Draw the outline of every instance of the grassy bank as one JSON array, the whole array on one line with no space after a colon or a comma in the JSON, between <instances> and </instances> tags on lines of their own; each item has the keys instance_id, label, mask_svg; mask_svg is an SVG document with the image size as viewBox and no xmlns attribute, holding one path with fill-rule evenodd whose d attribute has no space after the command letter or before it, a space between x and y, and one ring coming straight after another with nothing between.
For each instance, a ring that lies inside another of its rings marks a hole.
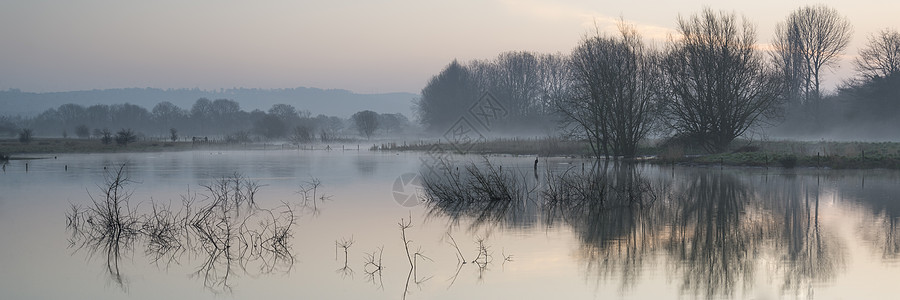
<instances>
[{"instance_id":1,"label":"grassy bank","mask_svg":"<svg viewBox=\"0 0 900 300\"><path fill-rule=\"evenodd\" d=\"M862 169L875 168L900 169L900 142L833 142L823 141L813 142L791 141L736 141L730 152L707 155L675 146L665 147L646 145L640 147L638 155L650 162L661 164L715 165L765 167L816 167L838 169ZM245 144L181 141L177 142L139 141L127 145L105 144L95 139L38 138L27 145L13 139L0 140L0 160L35 156L41 154L72 153L158 152L163 151L212 150L263 150L284 149L298 146L259 143ZM570 140L553 137L539 138L506 138L475 142L468 144L449 144L444 141L405 143L400 144L393 142L377 143L369 150L388 151L441 151L485 155L500 154L523 155L588 157L591 153L589 145L585 141Z\"/></svg>"},{"instance_id":2,"label":"grassy bank","mask_svg":"<svg viewBox=\"0 0 900 300\"><path fill-rule=\"evenodd\" d=\"M741 166L790 167L815 167L839 169L864 169L875 168L900 169L900 143L894 142L844 142L822 141L812 142L790 141L773 141L751 142L744 141L740 147L730 152L709 155L659 158L661 162L670 162L700 164L717 164Z\"/></svg>"},{"instance_id":3,"label":"grassy bank","mask_svg":"<svg viewBox=\"0 0 900 300\"><path fill-rule=\"evenodd\" d=\"M374 145L371 150L402 151L443 151L459 153L478 154L486 155L495 154L528 155L555 156L588 156L591 152L588 144L584 142L569 140L553 137L544 138L504 138L468 143L459 143L449 144L445 141L425 142L420 142L412 144L383 143Z\"/></svg>"},{"instance_id":4,"label":"grassy bank","mask_svg":"<svg viewBox=\"0 0 900 300\"><path fill-rule=\"evenodd\" d=\"M738 140L729 152L717 154L705 154L678 147L662 147L647 145L640 147L638 155L652 163L667 164L717 165L767 167L815 167L839 169L858 169L877 168L900 169L900 142L834 142L824 141L814 142L792 141L754 141ZM401 151L434 151L435 149L452 152L484 155L497 154L588 157L592 154L586 142L549 137L547 138L512 138L475 142L470 144L456 145L438 142L397 145L393 143L377 145L372 150Z\"/></svg>"}]
</instances>

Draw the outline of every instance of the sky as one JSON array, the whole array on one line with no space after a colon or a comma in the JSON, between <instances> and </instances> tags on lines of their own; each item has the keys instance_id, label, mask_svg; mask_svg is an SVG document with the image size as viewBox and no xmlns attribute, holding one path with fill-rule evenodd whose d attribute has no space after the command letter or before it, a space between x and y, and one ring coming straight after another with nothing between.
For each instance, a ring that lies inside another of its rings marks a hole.
<instances>
[{"instance_id":1,"label":"sky","mask_svg":"<svg viewBox=\"0 0 900 300\"><path fill-rule=\"evenodd\" d=\"M0 0L0 90L15 89L32 92L45 92L136 87L217 89L224 88L279 88L308 87L346 89L359 93L419 92L429 79L455 58L461 61L492 58L504 51L523 50L547 53L568 52L593 28L612 33L619 17L637 26L649 42L662 46L674 29L678 15L689 16L707 7L741 14L756 25L759 44L770 43L775 26L792 11L807 4L824 4L837 9L854 25L854 38L840 63L824 79L824 86L832 88L854 73L850 63L868 35L884 28L900 29L900 0L853 0L817 1L776 0L730 1L602 1L474 0L432 1L426 0L318 1L157 0L153 1L113 0L48 1L44 0Z\"/></svg>"}]
</instances>

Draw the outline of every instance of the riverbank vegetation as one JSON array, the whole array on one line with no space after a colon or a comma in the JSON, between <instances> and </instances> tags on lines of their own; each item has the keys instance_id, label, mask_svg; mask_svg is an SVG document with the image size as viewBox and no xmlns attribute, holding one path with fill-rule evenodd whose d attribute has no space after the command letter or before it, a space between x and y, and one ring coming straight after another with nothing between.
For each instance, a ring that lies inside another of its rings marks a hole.
<instances>
[{"instance_id":1,"label":"riverbank vegetation","mask_svg":"<svg viewBox=\"0 0 900 300\"><path fill-rule=\"evenodd\" d=\"M659 141L646 141L638 145L637 154L634 158L615 157L611 159L621 159L663 164L748 166L753 167L815 167L839 169L864 169L877 168L900 169L900 142L849 142L827 141L762 141L738 140L723 153L708 154L701 148L691 148ZM586 141L569 140L552 137L544 138L513 138L497 139L472 143L466 152L454 152L462 154L497 155L532 155L540 157L557 157L561 156L576 157L592 157L592 151ZM453 152L454 145L437 141L430 143L398 144L392 143L378 145L373 149L387 151L418 151L425 152L442 151Z\"/></svg>"}]
</instances>

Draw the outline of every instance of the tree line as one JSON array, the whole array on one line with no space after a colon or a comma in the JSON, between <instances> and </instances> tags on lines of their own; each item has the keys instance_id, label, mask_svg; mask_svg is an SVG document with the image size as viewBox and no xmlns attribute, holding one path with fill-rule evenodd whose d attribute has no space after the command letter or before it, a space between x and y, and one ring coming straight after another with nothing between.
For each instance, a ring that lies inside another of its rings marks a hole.
<instances>
[{"instance_id":1,"label":"tree line","mask_svg":"<svg viewBox=\"0 0 900 300\"><path fill-rule=\"evenodd\" d=\"M250 142L256 140L271 140L284 139L296 143L306 143L316 141L326 142L362 136L368 138L375 134L393 135L409 130L411 125L407 117L399 113L378 113L368 110L359 112L348 119L320 114L313 117L311 112L298 109L290 104L276 104L266 111L257 109L249 112L242 110L238 102L227 99L210 100L206 98L200 98L188 109L181 108L167 101L160 102L149 110L140 106L126 103L109 105L99 104L86 107L78 104L63 104L56 108L48 109L33 117L9 116L0 116L0 135L17 136L23 142L28 142L35 136L74 138L94 138L108 144L114 141L120 144L127 144L142 136L162 137L173 141L216 138L230 142Z\"/></svg>"},{"instance_id":2,"label":"tree line","mask_svg":"<svg viewBox=\"0 0 900 300\"><path fill-rule=\"evenodd\" d=\"M678 18L676 33L661 47L649 47L635 27L621 20L616 34L597 31L586 35L569 54L542 54L520 51L506 52L491 60L477 60L467 63L453 61L427 83L415 105L419 120L428 131L448 130L484 92L494 96L508 113L495 129L553 127L572 137L588 141L596 156L635 156L639 143L651 135L666 138L666 143L688 145L710 152L726 151L733 140L768 125L786 124L781 128L821 128L826 119L840 116L840 120L877 118L900 126L896 116L900 111L900 33L894 28L872 34L854 62L857 77L846 81L835 94L823 95L821 84L824 70L835 65L844 53L853 33L851 23L834 9L821 5L800 7L778 24L770 48L758 44L754 23L734 13L714 11L708 8L690 16Z\"/></svg>"}]
</instances>

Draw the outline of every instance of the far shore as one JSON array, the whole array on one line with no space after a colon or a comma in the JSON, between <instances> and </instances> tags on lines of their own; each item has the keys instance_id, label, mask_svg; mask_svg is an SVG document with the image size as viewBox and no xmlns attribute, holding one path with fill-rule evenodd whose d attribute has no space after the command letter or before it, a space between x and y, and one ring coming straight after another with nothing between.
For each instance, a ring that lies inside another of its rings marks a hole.
<instances>
[{"instance_id":1,"label":"far shore","mask_svg":"<svg viewBox=\"0 0 900 300\"><path fill-rule=\"evenodd\" d=\"M138 141L124 145L119 145L114 142L106 144L97 139L51 138L36 138L29 143L21 143L14 139L0 139L0 154L9 156L9 160L22 159L26 156L32 158L47 155L70 153L113 153L183 151L200 150L264 150L308 148L310 145L293 145L283 142L236 143L193 141ZM322 147L327 147L323 143Z\"/></svg>"},{"instance_id":2,"label":"far shore","mask_svg":"<svg viewBox=\"0 0 900 300\"><path fill-rule=\"evenodd\" d=\"M900 142L846 142L824 141L813 142L803 141L753 141L739 140L734 142L731 150L723 153L707 154L699 150L676 146L661 146L645 144L638 151L635 158L608 158L621 160L646 162L655 164L710 165L759 167L852 169L900 169ZM589 157L591 152L587 142L567 140L556 138L505 138L464 144L438 143L412 144L413 145L383 144L374 149L388 151L441 151L483 155L506 154L516 155Z\"/></svg>"},{"instance_id":3,"label":"far shore","mask_svg":"<svg viewBox=\"0 0 900 300\"><path fill-rule=\"evenodd\" d=\"M794 141L735 141L732 151L715 154L705 154L700 151L683 147L647 145L642 146L635 158L609 158L628 161L637 161L657 164L742 166L757 167L855 169L900 169L900 142L845 142L823 141L814 142ZM0 160L42 159L65 153L112 153L211 150L269 150L292 149L304 150L341 149L341 143L319 143L294 145L285 141L249 143L200 142L184 141L138 141L127 145L105 144L96 139L50 138L37 138L28 144L21 143L14 139L0 139ZM448 143L444 141L406 143L375 141L359 141L352 144L360 144L360 150L391 151L443 152L448 153L486 155L518 155L544 157L590 157L589 145L583 141L546 137L542 138L504 138L460 144Z\"/></svg>"}]
</instances>

